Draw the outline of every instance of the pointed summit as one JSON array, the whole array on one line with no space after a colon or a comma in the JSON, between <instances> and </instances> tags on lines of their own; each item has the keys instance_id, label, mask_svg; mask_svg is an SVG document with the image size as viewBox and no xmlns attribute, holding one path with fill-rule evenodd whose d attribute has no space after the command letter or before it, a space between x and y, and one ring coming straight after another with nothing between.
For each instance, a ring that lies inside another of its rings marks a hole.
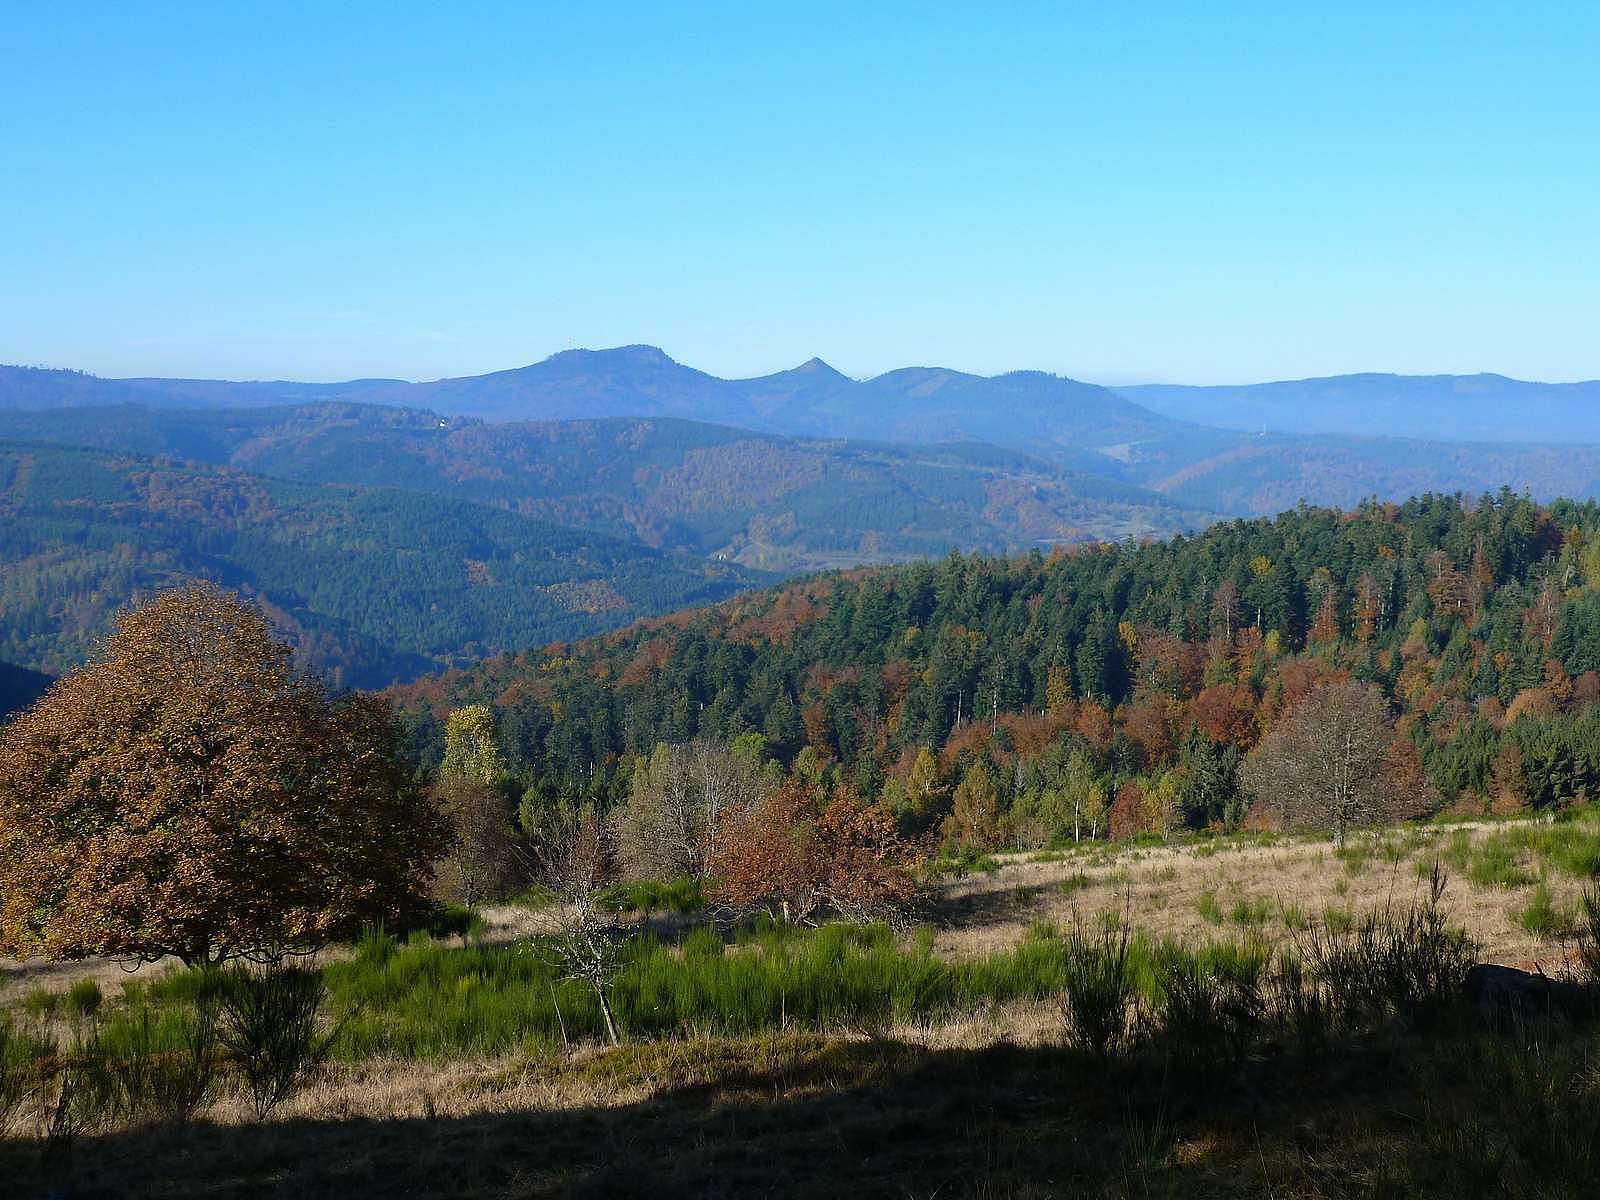
<instances>
[{"instance_id":1,"label":"pointed summit","mask_svg":"<svg viewBox=\"0 0 1600 1200\"><path fill-rule=\"evenodd\" d=\"M819 375L831 378L844 379L845 376L819 357L814 356L792 370L792 374L799 375L803 374L812 375Z\"/></svg>"}]
</instances>

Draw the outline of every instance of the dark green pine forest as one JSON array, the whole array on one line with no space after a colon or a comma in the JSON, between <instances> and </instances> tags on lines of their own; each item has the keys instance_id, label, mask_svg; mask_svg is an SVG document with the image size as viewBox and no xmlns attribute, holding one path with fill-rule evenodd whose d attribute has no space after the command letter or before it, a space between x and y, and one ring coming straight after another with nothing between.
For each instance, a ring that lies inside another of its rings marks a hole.
<instances>
[{"instance_id":1,"label":"dark green pine forest","mask_svg":"<svg viewBox=\"0 0 1600 1200\"><path fill-rule=\"evenodd\" d=\"M1233 827L1249 817L1238 777L1242 757L1293 701L1330 678L1372 681L1388 697L1419 809L1542 806L1600 790L1600 505L1562 501L1545 506L1507 491L1475 499L1438 494L1346 512L1304 506L1271 520L1237 520L1161 543L1088 546L1008 557L952 555L942 561L829 573L594 638L501 657L394 689L425 759L438 759L444 715L467 702L493 705L503 746L526 791L542 801L585 797L608 804L626 796L634 759L659 743L757 734L786 766L891 805L907 825L929 828L971 776L996 803L981 840L1042 843L1064 833L1040 815L1068 777L1088 771L1107 801L1112 832L1139 833L1154 822Z\"/></svg>"}]
</instances>

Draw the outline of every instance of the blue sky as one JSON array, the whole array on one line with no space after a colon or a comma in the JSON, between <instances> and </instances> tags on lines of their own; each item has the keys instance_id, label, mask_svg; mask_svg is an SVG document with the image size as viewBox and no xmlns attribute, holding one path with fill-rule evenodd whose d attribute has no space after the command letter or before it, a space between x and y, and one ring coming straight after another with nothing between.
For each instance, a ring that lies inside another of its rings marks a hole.
<instances>
[{"instance_id":1,"label":"blue sky","mask_svg":"<svg viewBox=\"0 0 1600 1200\"><path fill-rule=\"evenodd\" d=\"M470 374L524 364L567 347L649 342L716 374L764 373L817 354L856 376L916 362L988 372L1030 366L1101 381L1234 382L1362 370L1497 372L1547 380L1600 377L1600 11L1570 4L723 5L47 5L0 5L0 361L81 367L100 373L312 378Z\"/></svg>"}]
</instances>

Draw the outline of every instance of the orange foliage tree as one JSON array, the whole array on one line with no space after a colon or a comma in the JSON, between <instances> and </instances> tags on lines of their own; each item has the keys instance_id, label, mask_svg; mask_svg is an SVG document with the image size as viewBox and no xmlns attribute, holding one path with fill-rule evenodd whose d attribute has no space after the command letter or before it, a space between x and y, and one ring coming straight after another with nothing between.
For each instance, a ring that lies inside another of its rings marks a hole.
<instances>
[{"instance_id":1,"label":"orange foliage tree","mask_svg":"<svg viewBox=\"0 0 1600 1200\"><path fill-rule=\"evenodd\" d=\"M62 679L32 708L0 732L0 953L58 958L103 955L149 961L171 954L190 964L212 964L236 957L265 958L322 945L369 922L395 920L422 900L431 865L446 843L443 822L412 779L402 751L402 734L386 702L371 697L330 698L318 680L291 668L288 647L274 639L259 611L212 585L196 584L162 593L141 609L123 614L96 661Z\"/></svg>"},{"instance_id":2,"label":"orange foliage tree","mask_svg":"<svg viewBox=\"0 0 1600 1200\"><path fill-rule=\"evenodd\" d=\"M917 896L916 870L922 855L898 835L892 816L880 808L864 805L853 792L842 788L824 803L802 781L791 778L774 792L731 814L712 858L711 873L716 880L713 899L737 911L769 909L792 921L806 921L821 909L853 919L892 917L911 903Z\"/></svg>"},{"instance_id":3,"label":"orange foliage tree","mask_svg":"<svg viewBox=\"0 0 1600 1200\"><path fill-rule=\"evenodd\" d=\"M1195 722L1212 741L1221 744L1247 747L1253 742L1256 704L1255 694L1247 684L1218 683L1202 691L1191 704L1191 714Z\"/></svg>"}]
</instances>

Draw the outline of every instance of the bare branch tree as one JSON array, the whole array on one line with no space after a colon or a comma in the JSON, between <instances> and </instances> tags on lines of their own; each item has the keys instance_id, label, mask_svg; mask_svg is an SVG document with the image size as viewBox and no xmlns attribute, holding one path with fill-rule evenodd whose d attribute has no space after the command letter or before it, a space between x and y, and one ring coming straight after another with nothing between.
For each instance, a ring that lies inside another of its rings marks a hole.
<instances>
[{"instance_id":1,"label":"bare branch tree","mask_svg":"<svg viewBox=\"0 0 1600 1200\"><path fill-rule=\"evenodd\" d=\"M1387 761L1392 735L1386 704L1376 687L1351 680L1321 685L1297 702L1268 732L1244 762L1240 779L1253 796L1282 813L1286 825L1331 830L1336 848L1342 848L1350 827L1399 812L1398 798L1387 784Z\"/></svg>"},{"instance_id":2,"label":"bare branch tree","mask_svg":"<svg viewBox=\"0 0 1600 1200\"><path fill-rule=\"evenodd\" d=\"M610 1045L620 1044L620 1036L611 1001L612 988L623 961L618 915L601 903L601 892L616 874L613 838L606 822L590 807L558 813L532 845L529 862L536 880L551 892L551 902L535 915L536 932L544 939L539 948L563 977L586 982L596 994Z\"/></svg>"}]
</instances>

